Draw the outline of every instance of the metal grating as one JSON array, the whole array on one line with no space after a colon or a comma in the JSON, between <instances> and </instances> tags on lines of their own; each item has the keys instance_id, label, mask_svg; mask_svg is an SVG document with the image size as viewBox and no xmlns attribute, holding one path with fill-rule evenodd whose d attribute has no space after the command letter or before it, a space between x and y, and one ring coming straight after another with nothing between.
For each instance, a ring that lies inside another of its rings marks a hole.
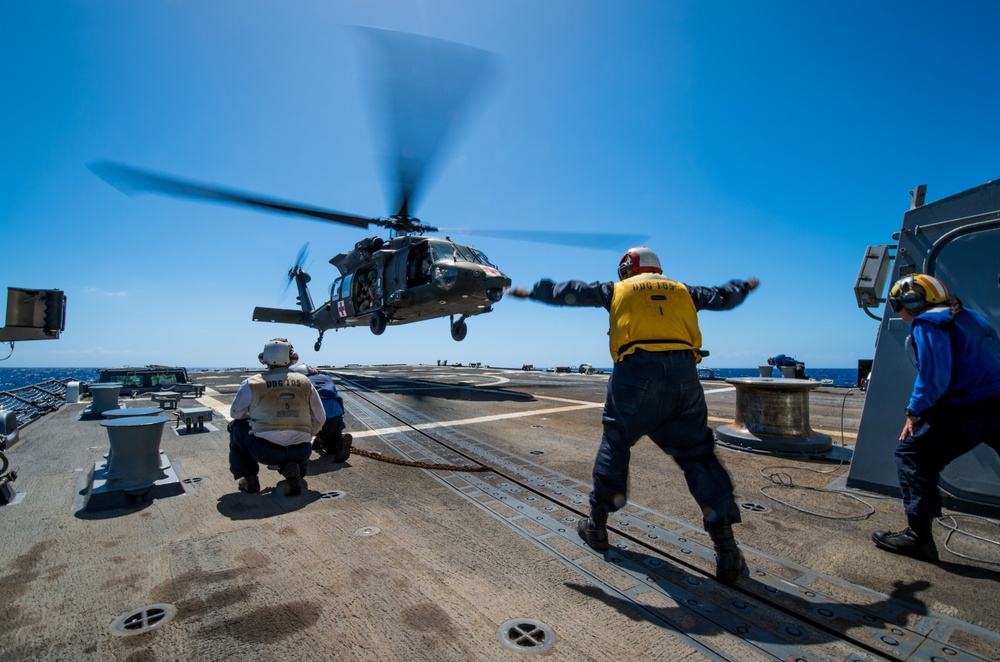
<instances>
[{"instance_id":1,"label":"metal grating","mask_svg":"<svg viewBox=\"0 0 1000 662\"><path fill-rule=\"evenodd\" d=\"M506 622L498 628L497 637L501 644L506 648L524 653L543 653L549 650L555 642L555 635L551 628L540 622L532 619L515 619Z\"/></svg>"},{"instance_id":2,"label":"metal grating","mask_svg":"<svg viewBox=\"0 0 1000 662\"><path fill-rule=\"evenodd\" d=\"M120 616L110 627L111 633L122 636L130 636L145 633L161 627L173 619L176 614L176 608L172 605L160 603L146 606L134 611L128 612Z\"/></svg>"}]
</instances>

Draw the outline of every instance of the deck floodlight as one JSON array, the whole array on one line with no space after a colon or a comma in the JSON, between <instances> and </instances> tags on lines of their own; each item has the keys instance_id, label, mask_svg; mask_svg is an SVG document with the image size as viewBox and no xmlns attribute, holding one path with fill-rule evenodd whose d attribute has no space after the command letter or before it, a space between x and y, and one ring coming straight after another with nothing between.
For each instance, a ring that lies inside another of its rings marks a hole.
<instances>
[{"instance_id":1,"label":"deck floodlight","mask_svg":"<svg viewBox=\"0 0 1000 662\"><path fill-rule=\"evenodd\" d=\"M8 341L58 339L65 326L66 295L62 290L56 289L46 290L8 287L8 293L6 317L6 326L0 329L0 341Z\"/></svg>"}]
</instances>

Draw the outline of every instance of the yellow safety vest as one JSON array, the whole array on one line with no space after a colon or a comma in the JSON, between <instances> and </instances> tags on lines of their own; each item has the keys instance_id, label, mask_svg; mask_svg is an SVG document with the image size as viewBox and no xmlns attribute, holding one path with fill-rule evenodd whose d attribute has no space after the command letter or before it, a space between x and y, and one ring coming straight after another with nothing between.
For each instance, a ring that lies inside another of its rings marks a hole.
<instances>
[{"instance_id":1,"label":"yellow safety vest","mask_svg":"<svg viewBox=\"0 0 1000 662\"><path fill-rule=\"evenodd\" d=\"M306 376L284 369L275 369L251 377L247 380L251 393L251 402L249 410L249 420L252 431L257 432L284 430L302 431L310 434L314 432L310 408L312 385Z\"/></svg>"},{"instance_id":2,"label":"yellow safety vest","mask_svg":"<svg viewBox=\"0 0 1000 662\"><path fill-rule=\"evenodd\" d=\"M640 274L615 284L610 309L610 350L613 359L616 363L636 350L659 351L690 350L694 352L696 361L700 362L701 335L697 319L697 312L692 298L685 285L658 274Z\"/></svg>"}]
</instances>

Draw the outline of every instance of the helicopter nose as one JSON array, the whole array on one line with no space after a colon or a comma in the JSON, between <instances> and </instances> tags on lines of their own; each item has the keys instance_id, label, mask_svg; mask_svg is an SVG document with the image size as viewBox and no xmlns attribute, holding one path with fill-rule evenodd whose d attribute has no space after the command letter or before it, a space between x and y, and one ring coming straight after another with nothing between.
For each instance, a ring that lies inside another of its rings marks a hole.
<instances>
[{"instance_id":1,"label":"helicopter nose","mask_svg":"<svg viewBox=\"0 0 1000 662\"><path fill-rule=\"evenodd\" d=\"M492 302L498 302L502 299L503 295L503 288L489 288L486 293L488 299Z\"/></svg>"}]
</instances>

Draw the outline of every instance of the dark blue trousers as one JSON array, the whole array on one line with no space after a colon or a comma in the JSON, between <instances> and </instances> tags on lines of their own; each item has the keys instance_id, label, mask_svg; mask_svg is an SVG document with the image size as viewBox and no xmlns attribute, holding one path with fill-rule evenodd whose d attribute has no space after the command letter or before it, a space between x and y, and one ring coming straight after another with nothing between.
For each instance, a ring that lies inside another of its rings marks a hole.
<instances>
[{"instance_id":1,"label":"dark blue trousers","mask_svg":"<svg viewBox=\"0 0 1000 662\"><path fill-rule=\"evenodd\" d=\"M941 515L941 498L938 488L938 481L941 471L952 461L983 442L1000 454L1000 396L967 404L936 404L925 411L918 419L913 434L899 443L895 451L895 456L904 508L907 515L937 517Z\"/></svg>"},{"instance_id":2,"label":"dark blue trousers","mask_svg":"<svg viewBox=\"0 0 1000 662\"><path fill-rule=\"evenodd\" d=\"M231 472L236 479L258 475L260 464L277 466L279 469L292 462L300 464L301 476L305 476L309 458L312 451L311 442L285 447L272 444L251 434L249 421L242 419L233 421L229 424L230 440L229 460Z\"/></svg>"},{"instance_id":3,"label":"dark blue trousers","mask_svg":"<svg viewBox=\"0 0 1000 662\"><path fill-rule=\"evenodd\" d=\"M322 428L316 435L316 440L325 450L329 451L335 448L341 442L345 428L344 418L343 415L332 417L328 417Z\"/></svg>"},{"instance_id":4,"label":"dark blue trousers","mask_svg":"<svg viewBox=\"0 0 1000 662\"><path fill-rule=\"evenodd\" d=\"M707 409L693 354L689 351L650 352L638 350L617 363L609 380L603 418L603 435L593 471L594 488L589 498L592 509L614 512L626 504L631 447L643 436L647 436L662 450L673 458L683 472L690 493L701 508L705 529L741 522L740 513L735 501L730 477L715 455L713 435L707 424Z\"/></svg>"}]
</instances>

